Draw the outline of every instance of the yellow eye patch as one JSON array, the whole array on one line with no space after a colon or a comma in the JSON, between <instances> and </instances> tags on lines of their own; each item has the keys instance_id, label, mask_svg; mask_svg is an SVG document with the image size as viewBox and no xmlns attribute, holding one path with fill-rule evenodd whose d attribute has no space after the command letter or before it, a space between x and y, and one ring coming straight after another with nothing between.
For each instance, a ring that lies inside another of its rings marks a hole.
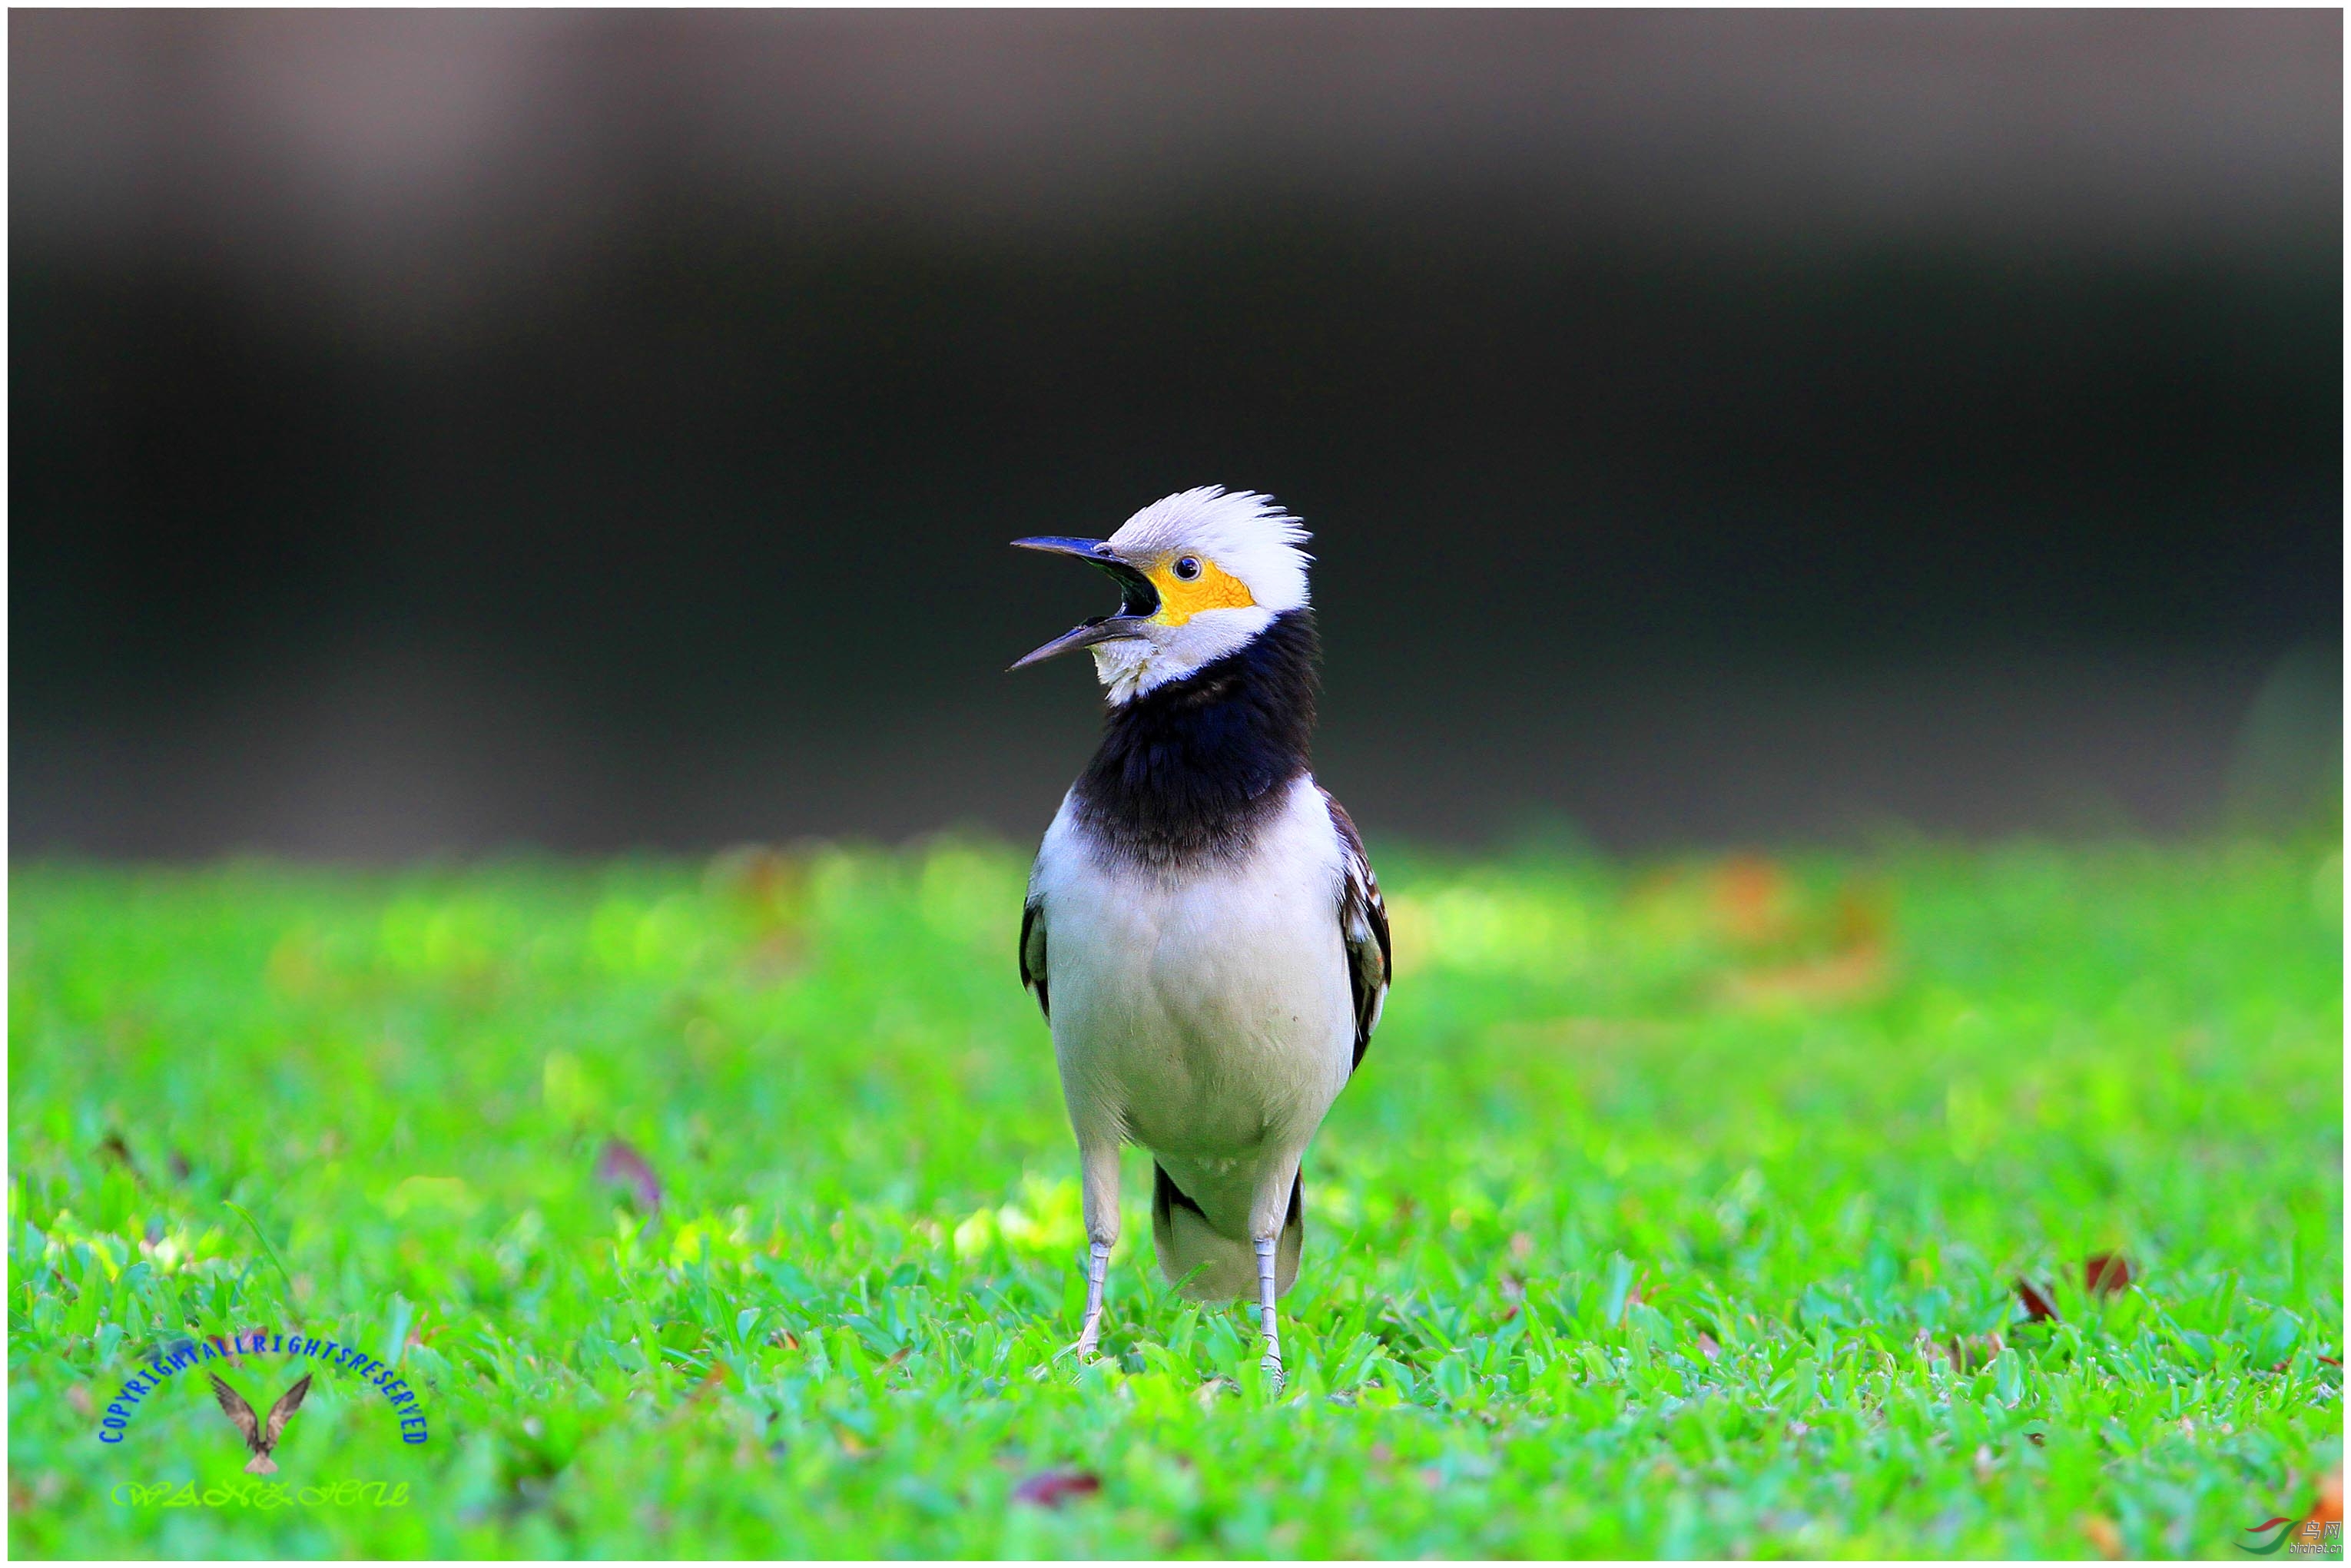
<instances>
[{"instance_id":1,"label":"yellow eye patch","mask_svg":"<svg viewBox=\"0 0 2351 1568\"><path fill-rule=\"evenodd\" d=\"M1181 626L1196 614L1214 609L1250 607L1256 603L1246 585L1202 556L1178 554L1161 560L1146 574L1160 596L1160 608L1151 620L1164 625ZM1188 580L1177 576L1174 567L1178 559L1198 561L1198 575Z\"/></svg>"}]
</instances>

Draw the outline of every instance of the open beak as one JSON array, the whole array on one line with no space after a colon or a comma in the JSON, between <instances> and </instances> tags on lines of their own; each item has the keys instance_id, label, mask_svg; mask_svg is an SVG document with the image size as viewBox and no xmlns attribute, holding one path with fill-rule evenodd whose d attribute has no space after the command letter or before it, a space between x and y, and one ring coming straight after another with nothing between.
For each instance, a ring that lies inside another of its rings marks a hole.
<instances>
[{"instance_id":1,"label":"open beak","mask_svg":"<svg viewBox=\"0 0 2351 1568\"><path fill-rule=\"evenodd\" d=\"M1122 589L1122 605L1118 613L1094 618L1031 651L1008 668L1017 670L1074 650L1113 640L1144 635L1147 622L1159 608L1158 593L1146 576L1114 555L1106 541L1077 538L1036 537L1012 540L1014 547L1069 556L1087 561L1115 580Z\"/></svg>"}]
</instances>

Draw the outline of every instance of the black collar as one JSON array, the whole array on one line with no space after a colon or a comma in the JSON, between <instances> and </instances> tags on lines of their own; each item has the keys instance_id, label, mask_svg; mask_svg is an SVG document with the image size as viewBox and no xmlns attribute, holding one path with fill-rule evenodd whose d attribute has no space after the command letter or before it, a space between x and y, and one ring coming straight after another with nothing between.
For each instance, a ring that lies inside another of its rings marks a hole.
<instances>
[{"instance_id":1,"label":"black collar","mask_svg":"<svg viewBox=\"0 0 2351 1568\"><path fill-rule=\"evenodd\" d=\"M1247 851L1260 822L1282 803L1287 786L1307 771L1315 710L1319 643L1310 610L1282 612L1249 644L1185 678L1155 688L1109 710L1102 745L1075 788L1079 821L1114 853L1156 866L1228 857Z\"/></svg>"}]
</instances>

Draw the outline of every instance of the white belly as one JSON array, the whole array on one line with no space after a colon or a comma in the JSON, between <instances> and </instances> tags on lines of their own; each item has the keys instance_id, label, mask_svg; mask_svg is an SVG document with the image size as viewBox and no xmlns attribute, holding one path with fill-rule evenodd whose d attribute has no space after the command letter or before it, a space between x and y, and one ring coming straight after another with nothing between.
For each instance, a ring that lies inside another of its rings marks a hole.
<instances>
[{"instance_id":1,"label":"white belly","mask_svg":"<svg viewBox=\"0 0 2351 1568\"><path fill-rule=\"evenodd\" d=\"M1052 1035L1071 1115L1081 1135L1136 1142L1193 1172L1240 1176L1264 1160L1301 1151L1349 1075L1353 1047L1353 1001L1337 909L1342 849L1321 793L1304 778L1243 859L1188 875L1104 863L1084 843L1067 800L1044 840L1032 884L1041 896L1049 942Z\"/></svg>"}]
</instances>

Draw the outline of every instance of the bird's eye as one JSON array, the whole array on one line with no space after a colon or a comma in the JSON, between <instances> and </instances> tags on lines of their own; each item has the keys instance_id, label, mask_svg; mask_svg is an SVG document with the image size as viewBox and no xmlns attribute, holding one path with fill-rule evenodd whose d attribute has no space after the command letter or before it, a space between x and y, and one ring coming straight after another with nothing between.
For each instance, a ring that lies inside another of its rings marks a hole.
<instances>
[{"instance_id":1,"label":"bird's eye","mask_svg":"<svg viewBox=\"0 0 2351 1568\"><path fill-rule=\"evenodd\" d=\"M1200 560L1196 557L1186 555L1179 558L1173 564L1174 574L1180 580L1187 581L1196 580L1201 574L1202 568Z\"/></svg>"}]
</instances>

